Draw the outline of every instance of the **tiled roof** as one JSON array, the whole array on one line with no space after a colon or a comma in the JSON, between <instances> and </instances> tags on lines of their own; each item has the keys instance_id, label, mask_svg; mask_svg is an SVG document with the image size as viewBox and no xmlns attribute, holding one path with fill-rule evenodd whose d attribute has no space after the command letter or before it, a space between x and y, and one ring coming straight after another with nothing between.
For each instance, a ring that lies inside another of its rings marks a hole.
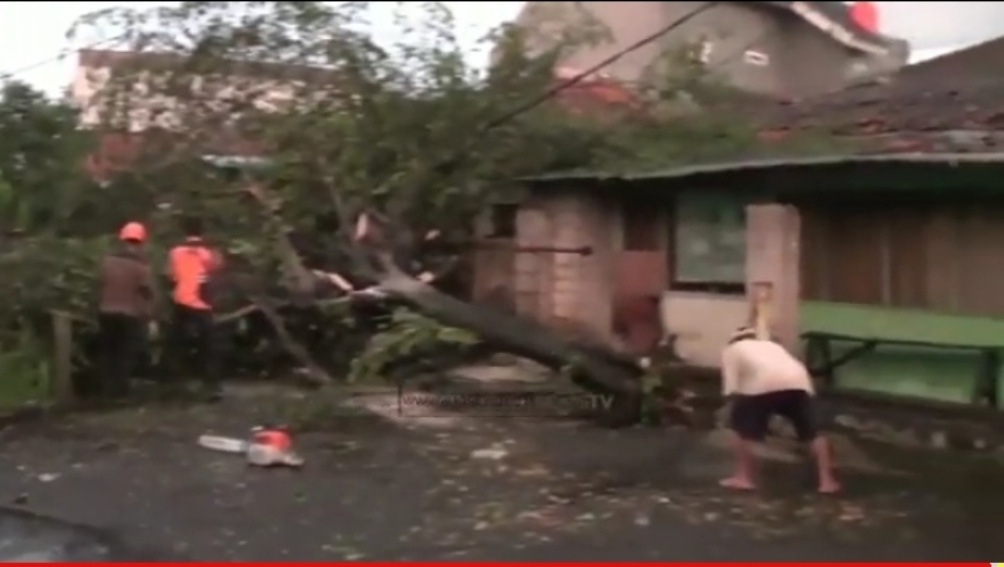
<instances>
[{"instance_id":1,"label":"tiled roof","mask_svg":"<svg viewBox=\"0 0 1004 567\"><path fill-rule=\"evenodd\" d=\"M556 95L556 99L567 108L574 111L587 112L601 111L615 109L637 109L641 107L640 99L630 88L619 82L601 74L586 78L562 90ZM569 68L558 68L555 72L556 79L559 83L570 80L579 74L580 70Z\"/></svg>"},{"instance_id":2,"label":"tiled roof","mask_svg":"<svg viewBox=\"0 0 1004 567\"><path fill-rule=\"evenodd\" d=\"M769 130L784 131L807 129L821 129L842 135L871 135L898 132L924 132L957 130L980 131L1004 130L1004 79L999 70L1004 67L1004 37L908 67L882 82L857 86L834 94L776 108L767 124Z\"/></svg>"}]
</instances>

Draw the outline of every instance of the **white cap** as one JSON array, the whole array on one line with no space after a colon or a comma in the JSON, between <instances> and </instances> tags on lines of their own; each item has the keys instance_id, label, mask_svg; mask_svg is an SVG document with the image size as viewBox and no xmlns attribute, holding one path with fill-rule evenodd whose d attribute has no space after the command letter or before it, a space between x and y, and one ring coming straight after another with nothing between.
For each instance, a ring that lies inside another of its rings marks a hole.
<instances>
[{"instance_id":1,"label":"white cap","mask_svg":"<svg viewBox=\"0 0 1004 567\"><path fill-rule=\"evenodd\" d=\"M733 332L729 339L729 342L734 342L739 340L748 339L755 339L757 335L755 329L749 326L741 326Z\"/></svg>"}]
</instances>

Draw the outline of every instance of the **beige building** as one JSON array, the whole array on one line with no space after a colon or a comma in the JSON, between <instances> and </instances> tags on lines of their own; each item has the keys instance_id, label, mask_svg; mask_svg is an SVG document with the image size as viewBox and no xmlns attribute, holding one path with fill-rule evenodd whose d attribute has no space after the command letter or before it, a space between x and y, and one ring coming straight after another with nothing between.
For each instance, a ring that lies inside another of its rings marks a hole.
<instances>
[{"instance_id":1,"label":"beige building","mask_svg":"<svg viewBox=\"0 0 1004 567\"><path fill-rule=\"evenodd\" d=\"M174 54L87 49L78 51L78 62L69 93L72 102L80 108L82 126L101 129L100 146L90 160L89 167L95 176L103 177L112 171L126 167L141 151L145 144L168 137L183 128L190 142L194 131L200 135L198 142L205 153L244 156L261 154L262 149L258 143L242 135L233 123L233 109L242 101L264 111L314 96L323 96L333 83L330 72L313 68L244 62L230 62L230 69L211 78L193 73L189 82L173 87L182 95L166 96L169 90L155 83L168 75L175 79L181 76L177 70L186 60ZM127 104L115 104L113 93L124 92L108 86L119 73L135 77L129 80L132 90L123 100ZM193 123L200 125L197 131L192 128Z\"/></svg>"},{"instance_id":2,"label":"beige building","mask_svg":"<svg viewBox=\"0 0 1004 567\"><path fill-rule=\"evenodd\" d=\"M612 78L631 83L666 71L680 60L677 54L687 53L712 77L747 92L782 98L796 99L839 90L849 85L893 73L905 65L909 58L908 42L878 34L855 20L850 9L841 2L527 2L514 24L527 32L530 46L551 46L560 33L576 25L598 40L574 50L561 61L561 65L586 70L631 45L680 21L681 25L654 41L626 55L602 70Z\"/></svg>"}]
</instances>

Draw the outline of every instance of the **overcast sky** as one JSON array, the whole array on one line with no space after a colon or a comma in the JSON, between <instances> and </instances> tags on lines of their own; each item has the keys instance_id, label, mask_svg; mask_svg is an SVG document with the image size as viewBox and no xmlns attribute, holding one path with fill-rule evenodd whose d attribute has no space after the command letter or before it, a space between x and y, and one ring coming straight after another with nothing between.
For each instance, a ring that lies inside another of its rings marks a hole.
<instances>
[{"instance_id":1,"label":"overcast sky","mask_svg":"<svg viewBox=\"0 0 1004 567\"><path fill-rule=\"evenodd\" d=\"M22 2L0 2L0 73L15 73L18 78L34 83L52 93L58 93L70 80L73 64L72 56L61 61L52 60L61 54L70 53L73 47L67 44L64 35L69 26L80 16L91 11L113 6L166 4L166 2L106 2L78 1L56 2L34 1ZM961 2L879 2L880 22L884 32L910 40L916 53L922 58L1004 34L1004 2ZM463 39L471 44L488 30L516 14L523 2L493 2L484 0L468 2L445 2L454 9ZM471 55L480 59L483 54Z\"/></svg>"},{"instance_id":2,"label":"overcast sky","mask_svg":"<svg viewBox=\"0 0 1004 567\"><path fill-rule=\"evenodd\" d=\"M948 47L955 45L976 42L1004 35L1004 2L906 2L889 1L876 3L879 7L880 24L886 33L908 39L915 50Z\"/></svg>"},{"instance_id":3,"label":"overcast sky","mask_svg":"<svg viewBox=\"0 0 1004 567\"><path fill-rule=\"evenodd\" d=\"M53 94L61 93L71 79L74 62L72 55L74 48L95 40L91 38L75 46L68 45L65 33L79 17L91 12L118 6L128 7L166 5L175 2L140 1L126 2L67 1L59 2L33 1L24 2L6 1L0 3L0 77L5 73L14 73L18 79L30 82ZM493 2L487 1L443 2L452 8L458 27L458 35L465 44L476 45L477 40L499 23L513 19L524 2ZM383 36L393 32L391 10L380 10L384 14L383 25L376 21L377 33L383 28ZM61 61L55 60L59 55L68 55ZM488 55L472 54L480 60ZM388 2L383 7L393 4Z\"/></svg>"}]
</instances>

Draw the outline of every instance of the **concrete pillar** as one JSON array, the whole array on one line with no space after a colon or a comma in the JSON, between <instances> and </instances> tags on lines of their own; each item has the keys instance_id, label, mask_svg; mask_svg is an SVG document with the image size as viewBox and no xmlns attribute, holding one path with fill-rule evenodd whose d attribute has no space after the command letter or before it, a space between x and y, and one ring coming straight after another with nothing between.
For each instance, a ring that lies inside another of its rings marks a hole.
<instances>
[{"instance_id":1,"label":"concrete pillar","mask_svg":"<svg viewBox=\"0 0 1004 567\"><path fill-rule=\"evenodd\" d=\"M549 315L549 277L552 267L539 254L518 252L518 250L549 245L551 238L551 225L545 212L534 206L524 206L517 212L517 235L515 242L517 251L514 255L514 281L516 309L518 313L534 319L545 320Z\"/></svg>"},{"instance_id":2,"label":"concrete pillar","mask_svg":"<svg viewBox=\"0 0 1004 567\"><path fill-rule=\"evenodd\" d=\"M573 321L594 339L607 340L612 337L612 243L613 231L611 227L613 216L603 201L592 195L580 193L569 193L555 198L552 204L554 222L553 245L560 248L569 249L587 246L591 248L591 253L587 255L564 253L552 254L554 270L553 289L553 302L554 316L564 321Z\"/></svg>"},{"instance_id":3,"label":"concrete pillar","mask_svg":"<svg viewBox=\"0 0 1004 567\"><path fill-rule=\"evenodd\" d=\"M799 353L800 250L800 215L795 207L773 204L747 206L746 253L746 281L747 297L752 306L758 289L769 288L770 301L768 325L772 335L794 353Z\"/></svg>"}]
</instances>

